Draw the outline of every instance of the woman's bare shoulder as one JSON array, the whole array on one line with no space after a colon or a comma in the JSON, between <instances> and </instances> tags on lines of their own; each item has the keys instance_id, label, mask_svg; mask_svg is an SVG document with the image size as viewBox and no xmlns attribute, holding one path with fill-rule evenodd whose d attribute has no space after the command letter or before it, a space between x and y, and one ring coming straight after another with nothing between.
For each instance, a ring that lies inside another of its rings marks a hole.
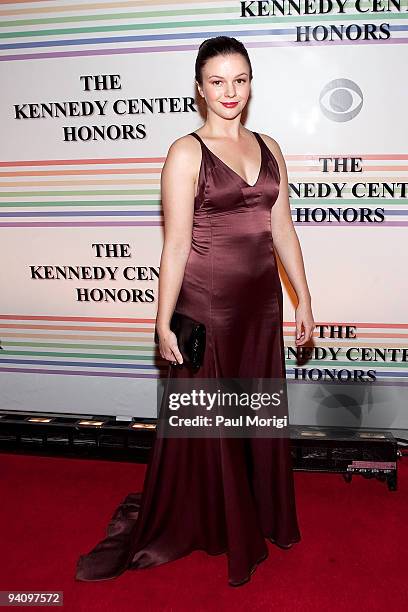
<instances>
[{"instance_id":1,"label":"woman's bare shoulder","mask_svg":"<svg viewBox=\"0 0 408 612\"><path fill-rule=\"evenodd\" d=\"M199 142L192 136L188 134L178 138L170 144L162 172L162 179L167 176L174 176L183 177L186 179L191 179L194 183L197 178L201 159Z\"/></svg>"},{"instance_id":2,"label":"woman's bare shoulder","mask_svg":"<svg viewBox=\"0 0 408 612\"><path fill-rule=\"evenodd\" d=\"M169 183L173 185L175 180L180 183L180 181L186 185L195 185L198 176L201 159L199 142L192 136L188 134L178 138L170 144L164 165L162 169L161 176L162 186Z\"/></svg>"},{"instance_id":3,"label":"woman's bare shoulder","mask_svg":"<svg viewBox=\"0 0 408 612\"><path fill-rule=\"evenodd\" d=\"M182 162L187 161L191 162L192 158L199 157L200 145L198 141L194 137L189 134L180 137L173 141L169 147L167 157L171 156L172 158L176 158Z\"/></svg>"}]
</instances>

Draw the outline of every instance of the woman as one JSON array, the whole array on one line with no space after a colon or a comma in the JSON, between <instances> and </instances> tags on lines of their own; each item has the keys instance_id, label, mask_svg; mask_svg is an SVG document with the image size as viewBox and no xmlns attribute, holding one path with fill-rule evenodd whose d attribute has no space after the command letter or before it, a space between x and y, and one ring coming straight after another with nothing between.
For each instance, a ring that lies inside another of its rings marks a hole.
<instances>
[{"instance_id":1,"label":"woman","mask_svg":"<svg viewBox=\"0 0 408 612\"><path fill-rule=\"evenodd\" d=\"M161 186L165 223L165 237L160 269L158 310L156 322L161 357L169 361L168 377L239 378L285 378L282 308L282 292L275 256L276 249L298 297L296 313L296 346L311 340L314 324L301 251L290 213L286 167L279 145L269 136L248 130L241 123L241 116L250 95L252 75L251 63L244 45L232 37L219 36L201 43L196 61L196 82L198 91L207 104L206 122L200 129L176 140L171 146L163 169ZM296 511L289 439L285 438L161 438L156 439L148 465L142 494L129 494L112 518L107 537L79 561L76 576L77 580L102 580L117 576L125 570L152 567L184 556L195 550L203 550L210 554L228 553L228 583L232 586L245 585L259 563L269 555L266 539L285 549L300 540ZM169 322L175 310L205 324L207 334L204 362L197 374L186 365Z\"/></svg>"}]
</instances>

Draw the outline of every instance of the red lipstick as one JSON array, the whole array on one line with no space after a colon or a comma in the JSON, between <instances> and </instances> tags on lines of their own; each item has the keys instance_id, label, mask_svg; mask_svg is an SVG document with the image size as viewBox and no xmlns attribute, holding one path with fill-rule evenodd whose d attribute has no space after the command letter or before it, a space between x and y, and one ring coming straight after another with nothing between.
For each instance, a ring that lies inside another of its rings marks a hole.
<instances>
[{"instance_id":1,"label":"red lipstick","mask_svg":"<svg viewBox=\"0 0 408 612\"><path fill-rule=\"evenodd\" d=\"M233 108L239 103L237 102L230 102L226 103L221 103L227 108Z\"/></svg>"}]
</instances>

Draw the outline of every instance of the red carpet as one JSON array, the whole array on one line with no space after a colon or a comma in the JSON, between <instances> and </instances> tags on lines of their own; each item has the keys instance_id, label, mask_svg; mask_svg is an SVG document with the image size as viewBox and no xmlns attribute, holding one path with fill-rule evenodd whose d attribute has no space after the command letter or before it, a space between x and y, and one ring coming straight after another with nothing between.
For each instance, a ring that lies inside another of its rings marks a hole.
<instances>
[{"instance_id":1,"label":"red carpet","mask_svg":"<svg viewBox=\"0 0 408 612\"><path fill-rule=\"evenodd\" d=\"M1 476L1 544L2 566L0 590L64 591L64 610L71 612L107 611L112 612L140 611L225 610L336 611L368 610L381 612L394 608L408 608L406 583L408 568L404 563L408 538L408 461L406 457L399 461L399 491L390 492L385 483L356 476L348 485L339 474L295 473L298 512L302 541L289 550L282 550L269 543L269 558L259 566L250 583L236 588L227 585L226 555L213 557L197 551L182 559L159 567L125 572L117 579L95 583L81 583L74 580L75 565L78 555L91 549L105 534L105 529L113 511L128 492L142 489L145 465L88 460L4 455L0 456Z\"/></svg>"}]
</instances>

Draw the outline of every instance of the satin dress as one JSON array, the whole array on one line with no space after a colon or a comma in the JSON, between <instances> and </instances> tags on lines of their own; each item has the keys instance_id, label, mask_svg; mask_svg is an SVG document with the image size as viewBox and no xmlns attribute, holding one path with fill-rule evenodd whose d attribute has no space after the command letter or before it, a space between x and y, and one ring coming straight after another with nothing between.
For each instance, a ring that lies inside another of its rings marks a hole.
<instances>
[{"instance_id":1,"label":"satin dress","mask_svg":"<svg viewBox=\"0 0 408 612\"><path fill-rule=\"evenodd\" d=\"M79 558L76 571L76 580L103 580L117 576L126 570L148 568L179 559L196 549L213 555L227 553L228 585L237 586L247 583L259 563L268 557L267 540L285 548L301 539L297 517L289 438L169 438L156 436L146 471L143 492L130 493L114 512L105 537L93 550ZM280 174L276 159L260 135L253 132L260 146L261 164L256 183L250 185L210 150L196 132L190 133L201 143L202 157L194 208L192 244L175 310L206 324L207 335L204 362L197 374L184 367L168 365L168 377L286 378L284 351L282 307L282 289L277 266L271 230L271 209L279 194Z\"/></svg>"}]
</instances>

